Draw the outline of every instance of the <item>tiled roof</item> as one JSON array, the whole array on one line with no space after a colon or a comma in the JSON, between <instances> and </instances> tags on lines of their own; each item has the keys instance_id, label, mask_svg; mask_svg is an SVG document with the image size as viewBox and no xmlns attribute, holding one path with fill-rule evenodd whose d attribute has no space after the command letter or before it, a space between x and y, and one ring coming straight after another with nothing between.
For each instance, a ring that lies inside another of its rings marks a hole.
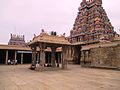
<instances>
[{"instance_id":1,"label":"tiled roof","mask_svg":"<svg viewBox=\"0 0 120 90\"><path fill-rule=\"evenodd\" d=\"M46 43L57 44L61 44L65 45L63 44L67 45L71 45L67 39L63 36L57 36L49 35L45 33L44 34L40 34L40 35L33 38L34 39L27 44L29 45L33 44L37 42Z\"/></svg>"},{"instance_id":2,"label":"tiled roof","mask_svg":"<svg viewBox=\"0 0 120 90\"><path fill-rule=\"evenodd\" d=\"M93 44L82 46L82 49L80 50L88 50L93 48L106 47L116 46L120 44L120 42L105 42L101 43Z\"/></svg>"},{"instance_id":3,"label":"tiled roof","mask_svg":"<svg viewBox=\"0 0 120 90\"><path fill-rule=\"evenodd\" d=\"M25 47L17 45L0 45L0 49L11 50L22 50L27 51L31 51L31 48L29 47Z\"/></svg>"}]
</instances>

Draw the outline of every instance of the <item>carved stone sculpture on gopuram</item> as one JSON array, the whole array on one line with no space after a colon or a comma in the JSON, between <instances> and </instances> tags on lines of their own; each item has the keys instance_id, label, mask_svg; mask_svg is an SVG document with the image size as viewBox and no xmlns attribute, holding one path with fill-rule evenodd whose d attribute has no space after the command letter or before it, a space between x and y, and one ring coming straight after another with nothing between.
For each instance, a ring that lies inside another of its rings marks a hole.
<instances>
[{"instance_id":1,"label":"carved stone sculpture on gopuram","mask_svg":"<svg viewBox=\"0 0 120 90\"><path fill-rule=\"evenodd\" d=\"M74 22L73 28L70 32L70 41L71 43L82 42L96 42L101 40L99 39L104 39L109 41L113 41L112 40L116 34L116 32L112 29L114 29L112 25L111 24L110 20L109 20L107 15L105 11L102 6L102 0L83 0L81 3L79 8L78 9L79 11L76 19L75 20L75 24Z\"/></svg>"}]
</instances>

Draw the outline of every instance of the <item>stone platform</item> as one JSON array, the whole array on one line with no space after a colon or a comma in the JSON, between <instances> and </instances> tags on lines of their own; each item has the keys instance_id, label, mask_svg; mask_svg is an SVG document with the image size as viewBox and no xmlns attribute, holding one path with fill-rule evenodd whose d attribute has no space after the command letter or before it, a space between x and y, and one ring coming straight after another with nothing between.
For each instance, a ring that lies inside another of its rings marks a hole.
<instances>
[{"instance_id":1,"label":"stone platform","mask_svg":"<svg viewBox=\"0 0 120 90\"><path fill-rule=\"evenodd\" d=\"M36 71L28 69L30 65L10 65L12 66L4 65L0 65L0 90L120 90L120 71L108 70L100 69L82 68L78 65L68 65L68 70L48 71L44 71L42 72L40 71Z\"/></svg>"}]
</instances>

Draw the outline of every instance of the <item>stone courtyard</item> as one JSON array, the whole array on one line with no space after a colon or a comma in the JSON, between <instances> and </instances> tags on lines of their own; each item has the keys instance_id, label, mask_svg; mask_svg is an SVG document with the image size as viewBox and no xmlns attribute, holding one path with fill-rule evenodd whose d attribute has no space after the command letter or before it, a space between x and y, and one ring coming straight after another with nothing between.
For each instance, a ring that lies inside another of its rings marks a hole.
<instances>
[{"instance_id":1,"label":"stone courtyard","mask_svg":"<svg viewBox=\"0 0 120 90\"><path fill-rule=\"evenodd\" d=\"M109 70L101 69L83 68L82 69L80 65L68 65L68 70L47 71L33 71L29 69L28 69L30 65L13 65L9 66L5 65L0 65L0 90L120 90L120 71Z\"/></svg>"}]
</instances>

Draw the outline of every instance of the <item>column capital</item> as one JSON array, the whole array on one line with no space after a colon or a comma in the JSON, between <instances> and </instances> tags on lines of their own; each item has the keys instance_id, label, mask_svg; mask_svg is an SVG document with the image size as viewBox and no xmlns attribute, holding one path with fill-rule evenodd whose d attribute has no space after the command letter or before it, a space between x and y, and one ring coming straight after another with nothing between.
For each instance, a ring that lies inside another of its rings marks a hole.
<instances>
[{"instance_id":1,"label":"column capital","mask_svg":"<svg viewBox=\"0 0 120 90\"><path fill-rule=\"evenodd\" d=\"M51 46L51 48L52 52L56 52L57 46Z\"/></svg>"},{"instance_id":2,"label":"column capital","mask_svg":"<svg viewBox=\"0 0 120 90\"><path fill-rule=\"evenodd\" d=\"M37 46L41 49L39 50L44 50L46 46L45 44L39 44L39 46Z\"/></svg>"},{"instance_id":3,"label":"column capital","mask_svg":"<svg viewBox=\"0 0 120 90\"><path fill-rule=\"evenodd\" d=\"M31 47L32 51L35 51L36 49L36 47Z\"/></svg>"}]
</instances>

